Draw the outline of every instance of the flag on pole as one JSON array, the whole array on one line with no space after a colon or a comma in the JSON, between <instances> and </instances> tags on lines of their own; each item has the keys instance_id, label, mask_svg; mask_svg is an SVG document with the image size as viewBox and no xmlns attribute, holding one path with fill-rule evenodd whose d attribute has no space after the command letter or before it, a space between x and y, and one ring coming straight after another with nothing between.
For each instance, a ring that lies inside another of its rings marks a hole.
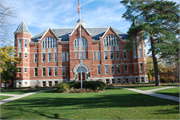
<instances>
[{"instance_id":1,"label":"flag on pole","mask_svg":"<svg viewBox=\"0 0 180 120\"><path fill-rule=\"evenodd\" d=\"M80 4L80 0L78 0L78 14L80 14L80 8L81 10Z\"/></svg>"}]
</instances>

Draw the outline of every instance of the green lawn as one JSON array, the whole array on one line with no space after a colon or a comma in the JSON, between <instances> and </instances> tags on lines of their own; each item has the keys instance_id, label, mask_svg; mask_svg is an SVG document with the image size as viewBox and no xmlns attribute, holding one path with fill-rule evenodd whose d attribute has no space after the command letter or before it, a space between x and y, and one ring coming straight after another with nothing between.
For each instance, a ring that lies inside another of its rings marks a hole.
<instances>
[{"instance_id":1,"label":"green lawn","mask_svg":"<svg viewBox=\"0 0 180 120\"><path fill-rule=\"evenodd\" d=\"M148 96L123 89L109 89L105 92L93 93L84 93L80 94L76 93L70 94L59 94L54 91L44 92L35 94L21 99L4 104L1 107L1 118L4 119L179 119L179 103L177 102L157 98Z\"/></svg>"},{"instance_id":2,"label":"green lawn","mask_svg":"<svg viewBox=\"0 0 180 120\"><path fill-rule=\"evenodd\" d=\"M21 95L26 93L39 91L41 90L18 90L16 91L1 91L1 93L6 94L16 94Z\"/></svg>"},{"instance_id":3,"label":"green lawn","mask_svg":"<svg viewBox=\"0 0 180 120\"><path fill-rule=\"evenodd\" d=\"M0 100L2 100L12 97L10 96L6 96L0 95Z\"/></svg>"},{"instance_id":4,"label":"green lawn","mask_svg":"<svg viewBox=\"0 0 180 120\"><path fill-rule=\"evenodd\" d=\"M165 94L179 97L179 93L180 87L175 87L177 88L172 88L163 90L155 91L157 93Z\"/></svg>"}]
</instances>

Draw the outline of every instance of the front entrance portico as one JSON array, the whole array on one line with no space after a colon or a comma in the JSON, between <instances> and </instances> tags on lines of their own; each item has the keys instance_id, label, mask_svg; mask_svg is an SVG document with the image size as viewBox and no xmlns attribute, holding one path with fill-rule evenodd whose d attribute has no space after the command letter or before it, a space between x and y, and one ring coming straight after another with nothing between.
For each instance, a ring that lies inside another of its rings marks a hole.
<instances>
[{"instance_id":1,"label":"front entrance portico","mask_svg":"<svg viewBox=\"0 0 180 120\"><path fill-rule=\"evenodd\" d=\"M80 64L79 64L75 66L73 70L73 72L75 76L73 77L75 77L75 81L80 81L81 79L81 70L82 72L82 80L88 80L88 77L90 76L88 76L90 72L89 67L87 65L83 64L82 63L82 68Z\"/></svg>"}]
</instances>

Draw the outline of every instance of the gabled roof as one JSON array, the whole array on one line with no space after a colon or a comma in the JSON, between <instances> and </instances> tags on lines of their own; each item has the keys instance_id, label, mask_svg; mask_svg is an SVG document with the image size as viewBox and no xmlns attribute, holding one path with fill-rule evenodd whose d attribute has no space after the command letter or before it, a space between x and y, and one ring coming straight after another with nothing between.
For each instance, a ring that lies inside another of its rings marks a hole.
<instances>
[{"instance_id":1,"label":"gabled roof","mask_svg":"<svg viewBox=\"0 0 180 120\"><path fill-rule=\"evenodd\" d=\"M21 33L27 33L31 35L31 34L25 22L24 23L24 19L20 24L17 29L14 33L14 34Z\"/></svg>"},{"instance_id":2,"label":"gabled roof","mask_svg":"<svg viewBox=\"0 0 180 120\"><path fill-rule=\"evenodd\" d=\"M69 41L69 35L72 34L73 30L74 32L74 28L62 28L58 29L51 29L55 35L59 38L61 38L61 41ZM108 27L99 27L97 28L84 28L90 33L91 33L93 41L94 40L99 40L101 36L102 37L108 29ZM42 32L33 37L32 36L32 40L31 38L32 42L38 42L38 39L41 39L43 35L44 35L47 30L46 30ZM124 33L116 29L111 27L116 34L121 37L122 35L122 39L127 39L127 34Z\"/></svg>"}]
</instances>

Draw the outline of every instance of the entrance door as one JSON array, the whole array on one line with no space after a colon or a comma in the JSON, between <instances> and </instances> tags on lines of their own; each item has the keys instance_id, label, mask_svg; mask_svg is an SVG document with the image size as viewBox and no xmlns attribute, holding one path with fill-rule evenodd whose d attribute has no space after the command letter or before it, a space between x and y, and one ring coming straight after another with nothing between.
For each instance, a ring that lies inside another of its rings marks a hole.
<instances>
[{"instance_id":1,"label":"entrance door","mask_svg":"<svg viewBox=\"0 0 180 120\"><path fill-rule=\"evenodd\" d=\"M82 79L84 82L85 78L85 73L82 73ZM81 79L81 73L78 73L79 79L80 81Z\"/></svg>"}]
</instances>

